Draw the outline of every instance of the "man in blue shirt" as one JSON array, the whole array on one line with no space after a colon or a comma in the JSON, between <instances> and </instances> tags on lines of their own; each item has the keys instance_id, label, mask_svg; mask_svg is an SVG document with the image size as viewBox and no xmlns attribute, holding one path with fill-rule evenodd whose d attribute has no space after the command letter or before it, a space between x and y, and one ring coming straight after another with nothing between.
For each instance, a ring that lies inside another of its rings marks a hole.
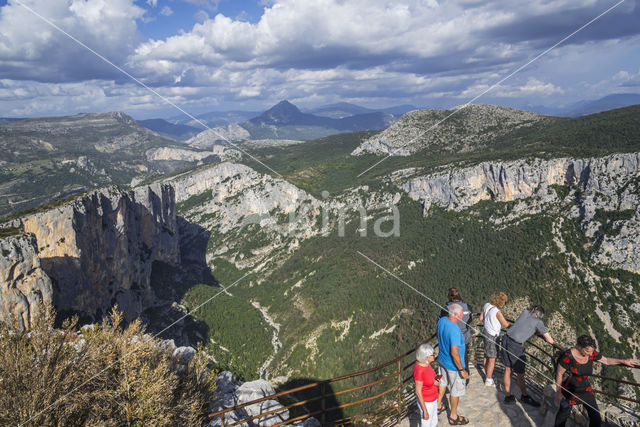
<instances>
[{"instance_id":1,"label":"man in blue shirt","mask_svg":"<svg viewBox=\"0 0 640 427\"><path fill-rule=\"evenodd\" d=\"M444 409L442 402L447 386L449 387L450 395L450 409L449 424L456 425L468 424L469 420L465 417L458 415L457 410L460 396L465 395L466 389L466 380L469 376L468 372L465 368L465 362L464 358L465 350L465 343L464 336L457 324L464 318L464 311L462 306L458 304L451 304L448 308L448 317L443 317L438 320L437 327L437 331L439 346L439 353L438 357L439 367L439 374L442 375L439 392L438 401L438 412Z\"/></svg>"}]
</instances>

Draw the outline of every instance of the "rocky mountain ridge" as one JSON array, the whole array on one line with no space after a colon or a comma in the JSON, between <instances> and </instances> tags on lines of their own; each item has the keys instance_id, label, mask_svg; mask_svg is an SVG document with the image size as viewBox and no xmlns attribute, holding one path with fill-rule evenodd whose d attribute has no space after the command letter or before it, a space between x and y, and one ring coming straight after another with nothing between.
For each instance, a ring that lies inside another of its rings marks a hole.
<instances>
[{"instance_id":1,"label":"rocky mountain ridge","mask_svg":"<svg viewBox=\"0 0 640 427\"><path fill-rule=\"evenodd\" d=\"M352 155L361 155L367 153L379 155L406 156L428 148L433 148L445 151L459 151L463 152L482 147L497 137L517 129L530 126L536 123L551 119L546 116L512 108L489 105L470 105L451 110L416 110L407 113L379 134L363 142L360 147L353 151Z\"/></svg>"}]
</instances>

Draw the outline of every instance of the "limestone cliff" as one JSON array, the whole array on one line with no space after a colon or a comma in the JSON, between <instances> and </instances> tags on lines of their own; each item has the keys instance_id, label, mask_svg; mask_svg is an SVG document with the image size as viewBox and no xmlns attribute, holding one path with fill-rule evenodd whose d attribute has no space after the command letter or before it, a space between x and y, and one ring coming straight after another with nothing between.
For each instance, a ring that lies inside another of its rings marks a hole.
<instances>
[{"instance_id":1,"label":"limestone cliff","mask_svg":"<svg viewBox=\"0 0 640 427\"><path fill-rule=\"evenodd\" d=\"M155 297L150 285L151 270L154 262L159 261L176 265L180 260L175 209L175 195L171 186L155 184L130 191L122 191L115 187L94 191L56 208L26 216L14 221L28 235L35 247L23 245L21 262L17 250L2 253L2 265L7 265L14 259L16 266L12 271L37 271L38 264L51 280L52 286L44 279L18 279L16 272L0 276L4 302L10 300L12 281L18 281L23 296L41 294L42 300L51 300L59 313L76 312L89 318L100 318L116 303L128 318L138 317L143 310L155 302ZM35 298L26 297L27 305L17 306L12 310L25 318L35 310ZM3 248L13 241L2 242Z\"/></svg>"},{"instance_id":2,"label":"limestone cliff","mask_svg":"<svg viewBox=\"0 0 640 427\"><path fill-rule=\"evenodd\" d=\"M507 201L522 201L514 206L514 216L542 212L549 203L558 202L569 196L574 202L569 207L568 215L581 221L587 236L592 237L603 225L596 217L598 212L628 212L628 217L617 220L615 226L617 233L605 235L594 261L640 274L640 162L640 153L624 153L598 158L575 159L563 158L549 160L531 159L506 162L484 162L472 167L458 168L452 166L448 170L426 176L417 177L406 180L401 185L410 197L423 203L425 215L433 204L447 209L462 210L484 200ZM568 193L559 195L553 190L554 185L561 186Z\"/></svg>"},{"instance_id":3,"label":"limestone cliff","mask_svg":"<svg viewBox=\"0 0 640 427\"><path fill-rule=\"evenodd\" d=\"M261 174L244 165L225 162L172 178L165 182L174 187L180 212L188 221L199 224L217 237L207 251L207 261L220 257L235 264L239 268L251 267L257 264L264 268L264 263L273 256L280 256L297 248L299 239L307 238L316 233L312 226L320 210L320 202L309 194L284 180ZM252 250L239 250L251 242Z\"/></svg>"},{"instance_id":4,"label":"limestone cliff","mask_svg":"<svg viewBox=\"0 0 640 427\"><path fill-rule=\"evenodd\" d=\"M35 236L27 234L22 234L5 238L0 240L0 320L8 320L8 315L15 315L23 327L30 324L35 314L34 308L42 303L50 303L52 295L52 284L50 279L41 267L37 252Z\"/></svg>"}]
</instances>

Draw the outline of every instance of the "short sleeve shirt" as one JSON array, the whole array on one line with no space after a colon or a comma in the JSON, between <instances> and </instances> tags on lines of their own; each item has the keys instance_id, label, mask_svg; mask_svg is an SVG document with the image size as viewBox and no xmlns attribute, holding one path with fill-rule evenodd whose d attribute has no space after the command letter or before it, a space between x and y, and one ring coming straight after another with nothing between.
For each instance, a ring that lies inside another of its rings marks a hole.
<instances>
[{"instance_id":1,"label":"short sleeve shirt","mask_svg":"<svg viewBox=\"0 0 640 427\"><path fill-rule=\"evenodd\" d=\"M470 305L464 302L460 301L454 302L448 301L445 308L441 309L440 317L448 317L449 313L448 309L450 305L455 304L460 305L463 309L463 317L461 321L457 323L457 325L463 334L466 342L470 342L471 338L471 332L468 327L468 326L473 319L473 313Z\"/></svg>"},{"instance_id":2,"label":"short sleeve shirt","mask_svg":"<svg viewBox=\"0 0 640 427\"><path fill-rule=\"evenodd\" d=\"M451 321L447 317L443 317L438 320L437 327L439 347L439 351L438 360L439 364L448 370L453 371L457 371L458 369L454 363L451 354L451 346L458 346L458 354L459 354L462 366L465 366L464 353L465 355L465 343L463 335L456 323Z\"/></svg>"},{"instance_id":3,"label":"short sleeve shirt","mask_svg":"<svg viewBox=\"0 0 640 427\"><path fill-rule=\"evenodd\" d=\"M589 382L589 377L593 372L593 362L601 360L602 356L598 352L594 350L593 354L589 356L589 358L585 364L581 364L576 361L571 352L571 349L567 349L561 354L558 360L558 365L564 367L569 374L569 377L563 382L563 386L570 394L577 394L587 392L592 392Z\"/></svg>"},{"instance_id":4,"label":"short sleeve shirt","mask_svg":"<svg viewBox=\"0 0 640 427\"><path fill-rule=\"evenodd\" d=\"M508 329L507 334L514 341L521 344L528 340L534 333L544 334L548 332L548 331L543 322L528 310L524 310L514 324Z\"/></svg>"},{"instance_id":5,"label":"short sleeve shirt","mask_svg":"<svg viewBox=\"0 0 640 427\"><path fill-rule=\"evenodd\" d=\"M438 389L435 385L435 372L431 366L420 366L418 363L414 363L413 374L414 381L422 381L422 392L423 398L425 402L432 402L436 400L438 396Z\"/></svg>"}]
</instances>

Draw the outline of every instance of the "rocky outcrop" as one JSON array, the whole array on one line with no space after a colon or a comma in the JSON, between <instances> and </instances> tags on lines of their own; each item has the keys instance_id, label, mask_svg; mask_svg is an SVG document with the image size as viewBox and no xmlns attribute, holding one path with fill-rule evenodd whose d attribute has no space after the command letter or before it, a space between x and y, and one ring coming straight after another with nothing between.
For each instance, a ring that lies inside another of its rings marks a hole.
<instances>
[{"instance_id":1,"label":"rocky outcrop","mask_svg":"<svg viewBox=\"0 0 640 427\"><path fill-rule=\"evenodd\" d=\"M207 157L212 155L212 153L208 152L174 148L170 147L162 147L148 150L145 154L148 161L167 161L171 160L188 162L199 161Z\"/></svg>"},{"instance_id":2,"label":"rocky outcrop","mask_svg":"<svg viewBox=\"0 0 640 427\"><path fill-rule=\"evenodd\" d=\"M299 239L307 238L315 234L315 216L319 214L321 203L309 194L284 180L261 174L246 166L226 162L197 171L171 178L165 182L174 187L181 212L189 221L200 224L218 237L208 249L207 262L216 257L222 257L240 268L251 267L258 264L262 265L271 255L287 253L297 247ZM240 247L252 241L256 241L250 251L239 251ZM199 198L195 203L190 202L191 197Z\"/></svg>"},{"instance_id":3,"label":"rocky outcrop","mask_svg":"<svg viewBox=\"0 0 640 427\"><path fill-rule=\"evenodd\" d=\"M549 191L551 185L571 186L582 190L582 216L589 219L594 216L596 209L631 209L638 206L638 195L629 189L619 194L619 190L632 181L640 172L640 152L639 153L617 154L601 158L575 159L562 158L549 160L535 159L520 160L511 162L485 162L469 168L452 168L447 171L408 180L401 186L411 198L423 202L426 212L432 204L449 209L461 210L473 205L482 200L507 201L529 198L535 196L551 199L556 194Z\"/></svg>"},{"instance_id":4,"label":"rocky outcrop","mask_svg":"<svg viewBox=\"0 0 640 427\"><path fill-rule=\"evenodd\" d=\"M94 191L56 208L23 217L13 223L30 235L35 248L22 244L22 261L13 268L14 273L2 277L3 300L10 298L11 280L20 280L22 295L41 295L42 300L51 301L59 313L78 313L87 318L98 319L107 313L115 303L128 319L140 316L145 308L154 304L155 297L150 285L151 272L154 262L159 261L175 265L179 263L179 254L174 190L171 186L156 184L131 191L122 191L115 187ZM18 271L35 271L39 264L54 286L47 285L45 279L35 280L16 279ZM14 309L25 319L37 309L34 297L27 297L28 306ZM3 264L20 259L17 250L3 253Z\"/></svg>"},{"instance_id":5,"label":"rocky outcrop","mask_svg":"<svg viewBox=\"0 0 640 427\"><path fill-rule=\"evenodd\" d=\"M195 162L200 162L210 156L218 156L222 161L231 160L237 160L241 158L241 152L224 145L215 145L208 151L182 149L171 147L163 147L149 150L145 153L148 161L172 161Z\"/></svg>"},{"instance_id":6,"label":"rocky outcrop","mask_svg":"<svg viewBox=\"0 0 640 427\"><path fill-rule=\"evenodd\" d=\"M191 147L199 149L208 149L213 147L214 145L222 143L245 140L250 138L250 133L245 128L235 123L225 126L221 126L205 130L185 142Z\"/></svg>"},{"instance_id":7,"label":"rocky outcrop","mask_svg":"<svg viewBox=\"0 0 640 427\"><path fill-rule=\"evenodd\" d=\"M36 307L43 303L51 303L52 293L52 284L50 279L41 267L37 252L35 236L27 234L8 237L0 240L0 321L8 321L10 316L15 316L23 328L28 326L36 313Z\"/></svg>"},{"instance_id":8,"label":"rocky outcrop","mask_svg":"<svg viewBox=\"0 0 640 427\"><path fill-rule=\"evenodd\" d=\"M411 198L422 202L425 216L433 205L460 211L474 205L482 200L489 200L506 202L520 200L528 202L516 204L513 215L538 213L550 202L558 201L569 195L575 203L570 206L569 215L582 221L586 234L591 238L603 225L597 217L597 213L629 212L628 217L614 221L615 234L605 234L598 251L593 257L596 262L638 273L640 269L640 153L622 153L599 158L574 159L562 158L549 160L531 159L508 162L485 162L472 167L456 168L426 176L406 180L401 185ZM563 189L567 194L557 193L554 189Z\"/></svg>"},{"instance_id":9,"label":"rocky outcrop","mask_svg":"<svg viewBox=\"0 0 640 427\"><path fill-rule=\"evenodd\" d=\"M517 109L490 105L470 105L451 110L417 110L407 113L381 133L363 142L351 155L359 155L370 153L381 155L407 156L428 147L435 147L448 151L466 151L480 147L500 136L519 128L530 126L535 123L545 120L549 120L549 117Z\"/></svg>"},{"instance_id":10,"label":"rocky outcrop","mask_svg":"<svg viewBox=\"0 0 640 427\"><path fill-rule=\"evenodd\" d=\"M224 371L217 376L216 383L216 392L215 399L207 410L211 413L236 406L274 394L275 390L267 381L263 380L242 383L236 380L230 372ZM224 414L224 426L264 413L280 409L284 406L275 399L271 399L228 412ZM290 417L287 409L261 417L242 425L268 427L287 421ZM314 427L321 425L315 418L308 418L291 425L307 427ZM220 417L215 417L207 426L216 427L221 425Z\"/></svg>"}]
</instances>

